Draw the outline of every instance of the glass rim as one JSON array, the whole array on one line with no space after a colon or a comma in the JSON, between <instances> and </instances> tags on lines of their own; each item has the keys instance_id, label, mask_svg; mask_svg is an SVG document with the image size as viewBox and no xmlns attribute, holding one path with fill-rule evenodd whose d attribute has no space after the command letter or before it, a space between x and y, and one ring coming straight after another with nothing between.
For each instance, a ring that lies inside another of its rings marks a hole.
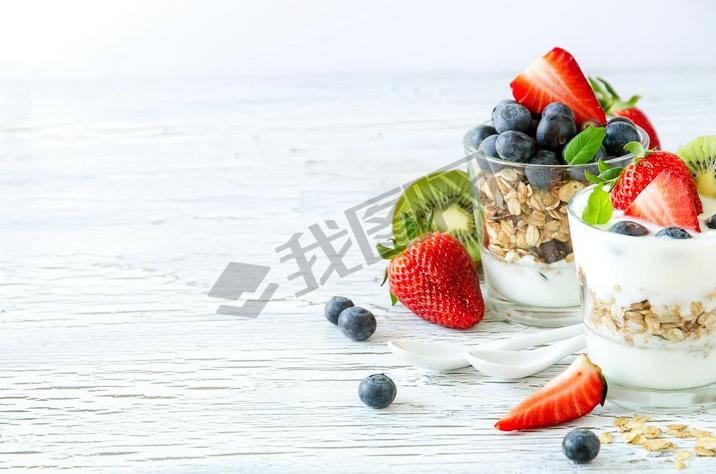
<instances>
[{"instance_id":1,"label":"glass rim","mask_svg":"<svg viewBox=\"0 0 716 474\"><path fill-rule=\"evenodd\" d=\"M570 164L548 165L524 163L507 161L500 158L489 156L474 148L469 142L470 137L473 131L478 127L491 124L489 120L481 124L469 128L463 137L463 146L468 155L483 159L489 163L495 164L503 167L524 168L561 169L566 170L583 168L597 166L594 162L579 164ZM650 142L648 133L642 128L634 124L641 138L640 142L645 149L648 149ZM611 164L632 159L636 156L632 153L628 153L618 157L614 157L608 160L604 160L604 163Z\"/></svg>"}]
</instances>

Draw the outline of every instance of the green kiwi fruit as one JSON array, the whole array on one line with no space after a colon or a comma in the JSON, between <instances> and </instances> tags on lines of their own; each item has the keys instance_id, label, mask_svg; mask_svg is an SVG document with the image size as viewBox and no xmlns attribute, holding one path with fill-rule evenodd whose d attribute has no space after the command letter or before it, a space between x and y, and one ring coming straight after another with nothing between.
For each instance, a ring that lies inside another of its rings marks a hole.
<instances>
[{"instance_id":1,"label":"green kiwi fruit","mask_svg":"<svg viewBox=\"0 0 716 474\"><path fill-rule=\"evenodd\" d=\"M699 194L710 197L716 198L716 136L703 136L695 139L676 153L687 164L695 178L696 186Z\"/></svg>"},{"instance_id":2,"label":"green kiwi fruit","mask_svg":"<svg viewBox=\"0 0 716 474\"><path fill-rule=\"evenodd\" d=\"M424 226L431 221L433 230L450 233L460 241L475 261L479 261L479 241L477 236L473 200L471 192L471 183L467 173L460 170L452 170L445 172L439 172L424 177L414 182L408 187L397 201L394 209L392 225L394 237L398 243L407 243L406 216L411 217L413 222L417 222Z\"/></svg>"}]
</instances>

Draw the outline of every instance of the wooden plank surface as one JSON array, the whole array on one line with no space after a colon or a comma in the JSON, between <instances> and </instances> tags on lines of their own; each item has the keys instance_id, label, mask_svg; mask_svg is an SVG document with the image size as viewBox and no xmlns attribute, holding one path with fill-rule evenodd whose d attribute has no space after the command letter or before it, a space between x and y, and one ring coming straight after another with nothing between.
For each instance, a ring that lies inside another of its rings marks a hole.
<instances>
[{"instance_id":1,"label":"wooden plank surface","mask_svg":"<svg viewBox=\"0 0 716 474\"><path fill-rule=\"evenodd\" d=\"M362 268L342 278L334 273L319 289L297 297L302 281L286 279L297 267L274 250L296 233L333 219L339 229L349 229L344 211L461 157L462 132L486 117L494 102L507 95L507 77L403 77L260 78L189 83L91 84L2 84L0 91L0 221L0 331L0 470L81 468L83 472L555 472L577 471L560 453L562 435L575 426L607 430L621 411L611 404L568 426L519 434L501 434L491 427L499 416L561 370L567 362L517 383L498 382L467 368L450 374L427 374L394 359L384 344L394 337L473 343L533 329L490 319L463 333L424 323L401 308L390 309L382 280L383 263L367 264L356 244L347 251L346 264ZM696 135L716 132L714 71L609 75L624 93L640 91L667 148L677 148ZM270 266L269 280L281 285L273 300L255 320L215 313L222 301L206 294L230 261ZM379 329L367 343L351 343L322 318L323 303L334 293L347 296L376 313ZM618 442L605 446L597 460L579 471L674 470L670 459ZM388 409L374 412L357 401L357 385L365 375L387 372L398 384L398 400ZM716 429L714 413L654 417L657 423L682 421L706 429ZM714 460L702 458L689 463L689 471L714 472ZM327 258L318 254L319 267Z\"/></svg>"}]
</instances>

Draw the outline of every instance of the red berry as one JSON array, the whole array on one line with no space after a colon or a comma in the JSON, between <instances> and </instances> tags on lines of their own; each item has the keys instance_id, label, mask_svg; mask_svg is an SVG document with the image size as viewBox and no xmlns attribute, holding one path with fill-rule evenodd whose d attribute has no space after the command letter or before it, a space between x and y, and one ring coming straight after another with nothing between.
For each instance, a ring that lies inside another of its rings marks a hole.
<instances>
[{"instance_id":1,"label":"red berry","mask_svg":"<svg viewBox=\"0 0 716 474\"><path fill-rule=\"evenodd\" d=\"M693 181L690 175L687 179L682 175L664 171L657 176L636 198L625 211L626 215L643 219L661 226L676 226L701 232L697 210L690 194Z\"/></svg>"},{"instance_id":2,"label":"red berry","mask_svg":"<svg viewBox=\"0 0 716 474\"><path fill-rule=\"evenodd\" d=\"M585 76L573 56L568 52L557 46L528 67L510 83L515 100L525 106L533 113L541 113L546 106L554 102L560 102L568 107L573 111L578 126L588 121L602 125L606 124L606 116Z\"/></svg>"},{"instance_id":3,"label":"red berry","mask_svg":"<svg viewBox=\"0 0 716 474\"><path fill-rule=\"evenodd\" d=\"M589 413L599 404L603 404L606 398L607 386L600 368L592 363L585 354L580 354L577 358L567 369L513 409L494 426L498 429L504 431L519 430L550 426L576 419Z\"/></svg>"},{"instance_id":4,"label":"red berry","mask_svg":"<svg viewBox=\"0 0 716 474\"><path fill-rule=\"evenodd\" d=\"M480 291L478 278L474 262L459 240L449 234L440 232L426 235L411 243L404 252L392 259L388 268L388 278L391 292L403 304L417 315L428 321L452 328L466 329L481 321L484 315L484 302Z\"/></svg>"},{"instance_id":5,"label":"red berry","mask_svg":"<svg viewBox=\"0 0 716 474\"><path fill-rule=\"evenodd\" d=\"M675 154L663 151L654 151L647 156L628 166L617 181L615 186L611 192L611 199L613 206L617 209L624 210L628 208L634 200L661 172L666 171L687 178L688 194L698 212L702 213L702 204L697 192L690 170L684 162Z\"/></svg>"}]
</instances>

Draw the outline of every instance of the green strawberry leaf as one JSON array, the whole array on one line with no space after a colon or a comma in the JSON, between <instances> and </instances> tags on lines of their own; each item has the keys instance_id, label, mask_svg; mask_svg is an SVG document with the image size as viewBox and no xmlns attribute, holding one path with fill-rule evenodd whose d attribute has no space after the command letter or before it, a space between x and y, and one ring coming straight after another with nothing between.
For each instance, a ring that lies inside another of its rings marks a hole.
<instances>
[{"instance_id":1,"label":"green strawberry leaf","mask_svg":"<svg viewBox=\"0 0 716 474\"><path fill-rule=\"evenodd\" d=\"M389 292L391 301L391 306L395 306L397 304L398 300L396 296L391 292Z\"/></svg>"},{"instance_id":2,"label":"green strawberry leaf","mask_svg":"<svg viewBox=\"0 0 716 474\"><path fill-rule=\"evenodd\" d=\"M612 216L613 210L609 194L599 185L597 185L589 196L586 208L584 210L582 216L583 221L589 224L604 224L608 223Z\"/></svg>"},{"instance_id":3,"label":"green strawberry leaf","mask_svg":"<svg viewBox=\"0 0 716 474\"><path fill-rule=\"evenodd\" d=\"M605 134L605 128L601 127L590 127L581 132L572 139L567 145L565 149L564 156L568 164L573 165L584 164L593 160L602 144Z\"/></svg>"},{"instance_id":4,"label":"green strawberry leaf","mask_svg":"<svg viewBox=\"0 0 716 474\"><path fill-rule=\"evenodd\" d=\"M609 169L611 168L600 158L598 161L598 169L600 174L603 173Z\"/></svg>"},{"instance_id":5,"label":"green strawberry leaf","mask_svg":"<svg viewBox=\"0 0 716 474\"><path fill-rule=\"evenodd\" d=\"M383 286L386 282L388 278L388 267L386 267L384 273L384 277L382 281L380 286Z\"/></svg>"},{"instance_id":6,"label":"green strawberry leaf","mask_svg":"<svg viewBox=\"0 0 716 474\"><path fill-rule=\"evenodd\" d=\"M590 182L594 184L601 184L601 182L600 178L596 175L587 171L586 173L585 171L585 178Z\"/></svg>"},{"instance_id":7,"label":"green strawberry leaf","mask_svg":"<svg viewBox=\"0 0 716 474\"><path fill-rule=\"evenodd\" d=\"M613 99L618 101L621 100L619 95L611 85L610 83L609 83L605 80L603 78L597 77L597 80L603 85L606 90L613 98Z\"/></svg>"},{"instance_id":8,"label":"green strawberry leaf","mask_svg":"<svg viewBox=\"0 0 716 474\"><path fill-rule=\"evenodd\" d=\"M377 244L376 247L378 253L383 259L390 260L394 257L400 254L405 250L407 246L403 245L396 245L394 248L388 247L382 244Z\"/></svg>"},{"instance_id":9,"label":"green strawberry leaf","mask_svg":"<svg viewBox=\"0 0 716 474\"><path fill-rule=\"evenodd\" d=\"M622 168L618 167L608 168L599 174L598 178L603 182L610 182L620 176L623 170Z\"/></svg>"},{"instance_id":10,"label":"green strawberry leaf","mask_svg":"<svg viewBox=\"0 0 716 474\"><path fill-rule=\"evenodd\" d=\"M628 143L624 146L625 150L633 154L638 158L642 158L648 155L647 151L640 142L633 141Z\"/></svg>"}]
</instances>

